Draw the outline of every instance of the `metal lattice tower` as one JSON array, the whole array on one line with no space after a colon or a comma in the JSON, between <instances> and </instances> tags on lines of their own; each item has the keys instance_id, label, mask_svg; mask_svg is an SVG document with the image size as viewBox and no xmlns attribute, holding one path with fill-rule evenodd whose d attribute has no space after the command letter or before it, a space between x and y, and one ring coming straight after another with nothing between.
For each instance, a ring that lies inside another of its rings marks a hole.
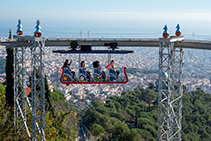
<instances>
[{"instance_id":1,"label":"metal lattice tower","mask_svg":"<svg viewBox=\"0 0 211 141\"><path fill-rule=\"evenodd\" d=\"M22 48L18 47L20 48L14 48L13 52L14 56L14 120L15 132L21 132L23 136L23 138L28 138L28 136L31 137L29 131L26 120L27 117L26 116L29 111L27 111L26 104L26 71L25 56L26 50L23 46Z\"/></svg>"},{"instance_id":2,"label":"metal lattice tower","mask_svg":"<svg viewBox=\"0 0 211 141\"><path fill-rule=\"evenodd\" d=\"M31 66L32 70L31 75L31 97L26 97L26 64L25 60L26 52L26 47L20 47L14 49L14 106L15 104L14 111L15 121L14 121L16 132L20 132L23 136L23 138L27 138L33 140L45 140L45 84L44 61L44 55L45 39L41 38L25 36L13 36L19 40L28 41L31 52ZM26 120L31 116L31 122Z\"/></svg>"},{"instance_id":3,"label":"metal lattice tower","mask_svg":"<svg viewBox=\"0 0 211 141\"><path fill-rule=\"evenodd\" d=\"M184 40L184 37L178 37L172 36L174 37L166 38L160 38L159 45L159 81L158 112L158 140L160 141L165 140L169 141L173 140L177 140L180 141L181 139L182 125L182 99L183 91L182 87L183 83L183 49L181 48L175 48L174 45L176 42Z\"/></svg>"},{"instance_id":4,"label":"metal lattice tower","mask_svg":"<svg viewBox=\"0 0 211 141\"><path fill-rule=\"evenodd\" d=\"M31 84L32 84L31 88L32 88L31 94L32 102L32 140L36 140L36 136L39 135L40 135L39 139L44 141L45 137L44 131L45 127L45 82L44 63L44 49L45 43L44 38L40 38L41 40L36 41L32 41L32 45L31 50L32 60L31 64L32 70ZM37 123L40 126L38 127L37 128Z\"/></svg>"}]
</instances>

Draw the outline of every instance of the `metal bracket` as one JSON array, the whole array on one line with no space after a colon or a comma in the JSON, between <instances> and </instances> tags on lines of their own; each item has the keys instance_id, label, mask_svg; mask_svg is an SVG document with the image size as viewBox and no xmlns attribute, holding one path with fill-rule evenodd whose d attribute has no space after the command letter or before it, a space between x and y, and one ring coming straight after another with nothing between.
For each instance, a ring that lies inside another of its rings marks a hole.
<instances>
[{"instance_id":1,"label":"metal bracket","mask_svg":"<svg viewBox=\"0 0 211 141\"><path fill-rule=\"evenodd\" d=\"M112 49L114 51L116 49L118 49L118 45L117 42L112 42L110 43L105 43L104 46L109 46L108 49Z\"/></svg>"},{"instance_id":2,"label":"metal bracket","mask_svg":"<svg viewBox=\"0 0 211 141\"><path fill-rule=\"evenodd\" d=\"M75 51L79 49L78 42L76 41L72 41L70 44L70 49L73 51Z\"/></svg>"}]
</instances>

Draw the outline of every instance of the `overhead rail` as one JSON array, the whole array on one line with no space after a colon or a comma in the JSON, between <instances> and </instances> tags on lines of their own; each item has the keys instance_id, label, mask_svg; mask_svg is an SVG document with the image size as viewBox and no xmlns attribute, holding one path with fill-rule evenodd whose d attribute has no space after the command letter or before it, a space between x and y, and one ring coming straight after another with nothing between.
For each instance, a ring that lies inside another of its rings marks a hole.
<instances>
[{"instance_id":1,"label":"overhead rail","mask_svg":"<svg viewBox=\"0 0 211 141\"><path fill-rule=\"evenodd\" d=\"M97 47L105 47L104 44L107 43L113 42L117 42L120 47L159 47L159 38L50 38L45 40L45 46L48 47L60 47L69 46L72 41L77 41L79 45L91 45ZM211 50L211 41L193 40L186 40L183 38L184 40L182 41L175 42L175 47L183 48L196 49L200 49ZM28 42L29 41L25 40L27 36L23 36L14 35L14 39L1 42L0 43L1 48L8 48L15 47L28 46ZM175 38L175 36L170 36L170 38ZM35 38L36 41L36 37L32 37L30 38Z\"/></svg>"}]
</instances>

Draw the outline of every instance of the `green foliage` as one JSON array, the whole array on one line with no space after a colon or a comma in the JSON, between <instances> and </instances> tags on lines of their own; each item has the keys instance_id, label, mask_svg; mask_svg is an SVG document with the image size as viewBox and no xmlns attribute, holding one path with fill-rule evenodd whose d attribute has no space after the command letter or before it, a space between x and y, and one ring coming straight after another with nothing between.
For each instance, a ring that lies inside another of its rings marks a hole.
<instances>
[{"instance_id":1,"label":"green foliage","mask_svg":"<svg viewBox=\"0 0 211 141\"><path fill-rule=\"evenodd\" d=\"M134 91L124 91L121 97L112 97L111 99L107 100L105 104L99 101L94 101L92 106L86 108L83 115L82 119L85 125L89 128L94 124L99 124L105 129L105 133L101 135L101 140L112 140L116 141L125 140L144 140L155 141L157 138L157 122L158 118L157 113L158 106L156 102L158 94L152 89L144 89L140 87L134 89ZM183 116L182 121L183 129L182 140L200 140L204 141L207 140L211 140L211 95L204 92L199 88L190 95L188 93L184 93L183 98ZM185 86L182 87L185 89Z\"/></svg>"},{"instance_id":2,"label":"green foliage","mask_svg":"<svg viewBox=\"0 0 211 141\"><path fill-rule=\"evenodd\" d=\"M135 128L133 129L137 130L138 133L146 140L152 141L156 141L156 140L149 131L148 131L144 129Z\"/></svg>"},{"instance_id":3,"label":"green foliage","mask_svg":"<svg viewBox=\"0 0 211 141\"><path fill-rule=\"evenodd\" d=\"M100 136L103 132L104 133L105 130L104 129L101 125L97 124L96 124L92 125L92 127L90 129L92 135L96 137Z\"/></svg>"},{"instance_id":4,"label":"green foliage","mask_svg":"<svg viewBox=\"0 0 211 141\"><path fill-rule=\"evenodd\" d=\"M65 141L74 140L76 137L78 129L77 128L77 120L72 114L71 116L72 111L65 112L61 111L60 112L54 111L55 112L55 116L53 116L52 112L48 111L46 111L45 122L45 127L46 125L45 132L46 137L45 135L46 140L60 140ZM1 82L0 85L0 135L1 139L0 140L16 140L21 139L23 135L27 135L27 133L22 131L17 132L17 133L18 134L14 135L15 131L13 130L14 128L14 120L13 118L14 116L12 108L8 108L6 104L5 90L5 86L3 86ZM31 112L28 113L27 119L28 123L28 127L31 127L31 115L30 117ZM65 103L65 100L60 102Z\"/></svg>"},{"instance_id":5,"label":"green foliage","mask_svg":"<svg viewBox=\"0 0 211 141\"><path fill-rule=\"evenodd\" d=\"M155 91L150 89L147 89L143 91L142 94L142 99L149 104L151 103L149 102L153 102L151 101L156 100L157 96L158 96L156 92L155 94Z\"/></svg>"},{"instance_id":6,"label":"green foliage","mask_svg":"<svg viewBox=\"0 0 211 141\"><path fill-rule=\"evenodd\" d=\"M49 110L52 114L53 115L52 118L54 118L54 121L52 125L58 132L59 137L60 135L61 140L65 139L68 140L72 140L77 137L76 136L78 131L77 124L77 120L72 113L72 109L71 105L67 102L66 102L64 94L59 91L55 89L54 88L52 93L51 91L49 97L50 102L52 99L53 108L49 108L51 109ZM53 110L53 112L50 111ZM54 112L54 116L53 114Z\"/></svg>"},{"instance_id":7,"label":"green foliage","mask_svg":"<svg viewBox=\"0 0 211 141\"><path fill-rule=\"evenodd\" d=\"M13 120L13 110L11 108L7 107L6 103L5 92L5 85L4 87L0 81L0 134L1 140L14 140L14 132L13 128L14 130L13 123L14 125Z\"/></svg>"},{"instance_id":8,"label":"green foliage","mask_svg":"<svg viewBox=\"0 0 211 141\"><path fill-rule=\"evenodd\" d=\"M91 102L94 107L100 107L104 106L104 103L101 102L97 100L94 100Z\"/></svg>"},{"instance_id":9,"label":"green foliage","mask_svg":"<svg viewBox=\"0 0 211 141\"><path fill-rule=\"evenodd\" d=\"M126 140L130 133L130 132L129 128L125 125L121 123L117 124L116 124L114 128L114 132L112 138L115 138L121 140Z\"/></svg>"},{"instance_id":10,"label":"green foliage","mask_svg":"<svg viewBox=\"0 0 211 141\"><path fill-rule=\"evenodd\" d=\"M72 111L72 106L67 102L65 97L63 93L55 89L54 88L52 93L51 91L51 96L50 98L52 99L52 103L54 103L54 107L56 107L57 111L61 111L65 112Z\"/></svg>"},{"instance_id":11,"label":"green foliage","mask_svg":"<svg viewBox=\"0 0 211 141\"><path fill-rule=\"evenodd\" d=\"M155 90L154 89L155 87L153 83L149 83L149 89Z\"/></svg>"},{"instance_id":12,"label":"green foliage","mask_svg":"<svg viewBox=\"0 0 211 141\"><path fill-rule=\"evenodd\" d=\"M197 88L197 90L192 92L192 95L190 95L186 93L185 94L183 97L183 124L183 131L184 133L182 137L183 140L211 140L211 95L206 93L199 88Z\"/></svg>"},{"instance_id":13,"label":"green foliage","mask_svg":"<svg viewBox=\"0 0 211 141\"><path fill-rule=\"evenodd\" d=\"M136 128L142 126L145 131L150 134L151 138L156 138L157 132L155 128L157 124L156 123L157 115L156 111L153 106L150 110L146 105L147 101L149 103L154 100L156 100L157 93L150 89L144 89L139 87L132 91L124 91L121 97L112 97L111 99L107 100L105 104L99 101L95 100L92 102L92 106L86 108L83 115L82 119L87 127L90 128L95 124L99 124L104 128L105 132L101 137L101 139L105 140L142 140L147 137L140 135L137 130L133 129L131 131L128 127L134 124ZM150 126L146 125L150 122ZM145 116L142 116L142 112Z\"/></svg>"},{"instance_id":14,"label":"green foliage","mask_svg":"<svg viewBox=\"0 0 211 141\"><path fill-rule=\"evenodd\" d=\"M127 70L127 73L134 74L137 72L141 73L141 69L135 68L127 68L126 72Z\"/></svg>"},{"instance_id":15,"label":"green foliage","mask_svg":"<svg viewBox=\"0 0 211 141\"><path fill-rule=\"evenodd\" d=\"M138 72L138 73L149 74L154 74L152 73L158 74L159 71L157 70L144 70L137 68L128 68L126 71L128 72L126 73L135 74Z\"/></svg>"},{"instance_id":16,"label":"green foliage","mask_svg":"<svg viewBox=\"0 0 211 141\"><path fill-rule=\"evenodd\" d=\"M13 48L7 48L6 51L7 51L6 68L6 85L7 83L6 90L6 101L8 105L13 107L14 105L14 99L13 101L14 95L14 89L13 91L14 83L14 78L13 73L14 75L13 62Z\"/></svg>"},{"instance_id":17,"label":"green foliage","mask_svg":"<svg viewBox=\"0 0 211 141\"><path fill-rule=\"evenodd\" d=\"M48 82L46 74L45 77L45 100L46 102L45 107L46 111L48 111L52 113L55 118L56 114L55 116L56 112L55 114L55 108L53 104L53 100L51 92L50 93Z\"/></svg>"},{"instance_id":18,"label":"green foliage","mask_svg":"<svg viewBox=\"0 0 211 141\"><path fill-rule=\"evenodd\" d=\"M142 138L136 129L135 128L131 130L129 136L128 134L127 139L130 139L130 141L142 141L140 140L144 141L144 139L142 139Z\"/></svg>"},{"instance_id":19,"label":"green foliage","mask_svg":"<svg viewBox=\"0 0 211 141\"><path fill-rule=\"evenodd\" d=\"M122 121L125 121L126 119L126 117L121 113L115 112L111 112L110 115L110 117L114 117Z\"/></svg>"},{"instance_id":20,"label":"green foliage","mask_svg":"<svg viewBox=\"0 0 211 141\"><path fill-rule=\"evenodd\" d=\"M52 97L55 103L56 102L60 102L65 101L65 97L63 93L59 91L58 91L55 89L53 89L53 92L51 92Z\"/></svg>"}]
</instances>

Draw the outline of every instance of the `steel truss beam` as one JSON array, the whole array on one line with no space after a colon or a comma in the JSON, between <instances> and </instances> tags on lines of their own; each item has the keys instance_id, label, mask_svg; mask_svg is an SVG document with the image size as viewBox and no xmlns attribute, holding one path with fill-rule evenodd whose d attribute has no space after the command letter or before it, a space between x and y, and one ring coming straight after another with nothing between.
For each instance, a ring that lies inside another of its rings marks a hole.
<instances>
[{"instance_id":1,"label":"steel truss beam","mask_svg":"<svg viewBox=\"0 0 211 141\"><path fill-rule=\"evenodd\" d=\"M31 50L31 66L32 70L31 75L31 96L29 97L26 96L26 59L25 61L26 53L26 47L14 48L14 120L15 130L18 135L25 139L29 139L34 141L37 140L45 140L45 84L44 61L44 52L45 42L44 38L34 38L34 40L24 39L29 42L29 46ZM31 122L26 120L31 118Z\"/></svg>"},{"instance_id":2,"label":"steel truss beam","mask_svg":"<svg viewBox=\"0 0 211 141\"><path fill-rule=\"evenodd\" d=\"M182 48L178 48L174 47L175 40L173 40L174 36L169 39L160 39L159 46L159 86L158 107L158 140L160 141L165 140L169 141L173 140L177 140L180 141L181 139L182 125L182 103L183 87L182 89L183 81L183 56L184 52Z\"/></svg>"}]
</instances>

